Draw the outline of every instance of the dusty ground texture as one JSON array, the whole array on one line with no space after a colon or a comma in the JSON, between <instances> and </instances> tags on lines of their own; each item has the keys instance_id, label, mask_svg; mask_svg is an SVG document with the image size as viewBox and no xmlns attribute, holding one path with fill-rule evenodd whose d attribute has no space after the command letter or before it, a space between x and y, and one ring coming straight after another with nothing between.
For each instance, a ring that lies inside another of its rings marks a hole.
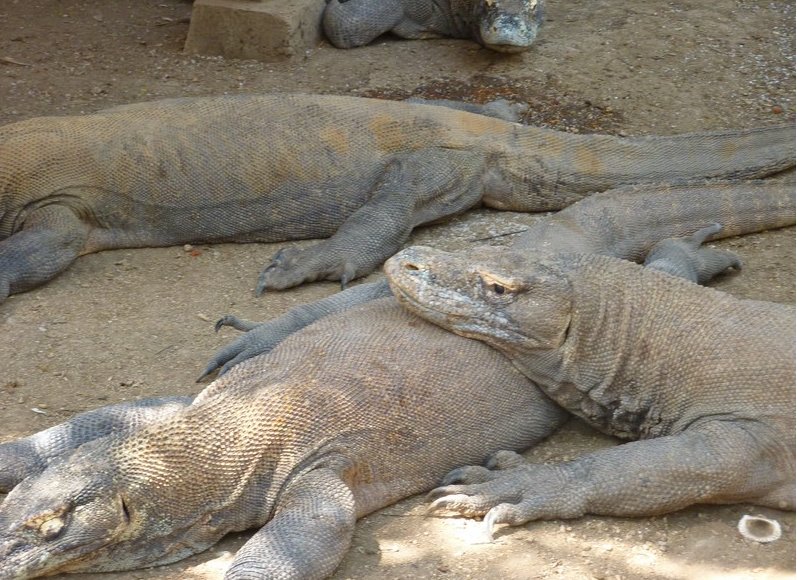
<instances>
[{"instance_id":1,"label":"dusty ground texture","mask_svg":"<svg viewBox=\"0 0 797 580\"><path fill-rule=\"evenodd\" d=\"M270 64L181 55L191 4L175 0L3 0L0 11L0 122L7 123L39 115L89 112L116 104L161 97L253 92L296 91L400 97L410 94L479 100L505 94L533 105L527 121L575 131L598 131L629 135L757 126L794 119L794 8L791 2L716 0L625 2L618 0L550 0L544 33L532 52L514 57L495 54L466 41L444 40L405 42L387 39L367 48L344 52L323 45L294 63ZM211 323L225 312L265 320L294 305L336 292L336 284L317 284L256 299L252 292L257 273L279 245L220 245L106 252L81 258L54 282L0 304L0 441L45 429L77 412L118 401L158 395L196 392L194 380L211 353L233 337L231 329L214 336ZM746 505L692 508L666 517L630 519L588 517L577 521L537 523L501 531L493 544L474 544L479 521L425 516L422 498L412 498L369 516L358 524L354 545L335 578L712 578L773 578L794 576L794 515ZM721 243L742 254L747 266L740 275L725 277L717 286L743 297L794 302L794 229L785 229ZM419 230L413 240L456 250L481 243L481 239L522 229L534 216L477 211L445 225ZM165 568L89 578L220 578L226 562L247 536L240 533L199 556ZM528 454L536 460L563 459L615 442L574 421L561 433ZM784 537L772 545L757 545L744 540L734 530L740 515L763 512L784 524Z\"/></svg>"}]
</instances>

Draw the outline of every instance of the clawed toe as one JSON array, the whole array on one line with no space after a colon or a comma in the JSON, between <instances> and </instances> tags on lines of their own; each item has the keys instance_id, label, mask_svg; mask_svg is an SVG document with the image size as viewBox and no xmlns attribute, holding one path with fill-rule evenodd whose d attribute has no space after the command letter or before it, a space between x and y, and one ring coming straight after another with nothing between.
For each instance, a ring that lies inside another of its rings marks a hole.
<instances>
[{"instance_id":1,"label":"clawed toe","mask_svg":"<svg viewBox=\"0 0 797 580\"><path fill-rule=\"evenodd\" d=\"M202 382L205 378L212 374L218 367L219 369L219 364L214 360L207 365L195 382L198 383Z\"/></svg>"},{"instance_id":2,"label":"clawed toe","mask_svg":"<svg viewBox=\"0 0 797 580\"><path fill-rule=\"evenodd\" d=\"M454 470L448 473L444 478L442 482L443 487L456 484L469 484L482 483L490 480L492 475L489 469L478 466L465 466Z\"/></svg>"},{"instance_id":3,"label":"clawed toe","mask_svg":"<svg viewBox=\"0 0 797 580\"><path fill-rule=\"evenodd\" d=\"M506 450L502 450L493 454L486 463L486 468L489 470L506 470L518 467L526 463L526 461L523 456L513 451Z\"/></svg>"}]
</instances>

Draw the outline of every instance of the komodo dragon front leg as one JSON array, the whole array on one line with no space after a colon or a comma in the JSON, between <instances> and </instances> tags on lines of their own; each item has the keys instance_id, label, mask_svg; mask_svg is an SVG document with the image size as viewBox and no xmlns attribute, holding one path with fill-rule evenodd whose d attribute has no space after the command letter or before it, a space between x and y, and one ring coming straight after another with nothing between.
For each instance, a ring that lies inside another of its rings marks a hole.
<instances>
[{"instance_id":1,"label":"komodo dragon front leg","mask_svg":"<svg viewBox=\"0 0 797 580\"><path fill-rule=\"evenodd\" d=\"M497 352L476 342L463 340L412 317L391 300L381 300L323 319L286 338L273 352L244 362L207 387L190 405L139 429L96 438L50 462L42 472L36 468L8 494L0 508L0 580L19 579L60 572L127 570L172 562L208 548L228 532L261 527L234 560L227 578L320 578L329 574L346 553L355 519L405 497L430 489L443 474L462 462L479 460L500 448L524 449L545 437L566 419L566 414L543 396ZM480 387L492 377L505 388L497 395L485 396ZM467 410L457 409L452 420L451 397L468 398ZM478 365L479 375L468 370L467 364Z\"/></svg>"},{"instance_id":2,"label":"komodo dragon front leg","mask_svg":"<svg viewBox=\"0 0 797 580\"><path fill-rule=\"evenodd\" d=\"M350 488L334 470L322 467L302 475L292 482L283 494L273 518L247 541L237 554L234 561L225 575L225 580L269 579L273 578L302 579L326 578L333 573L350 544L354 531L357 515L355 498Z\"/></svg>"},{"instance_id":3,"label":"komodo dragon front leg","mask_svg":"<svg viewBox=\"0 0 797 580\"><path fill-rule=\"evenodd\" d=\"M565 408L606 433L635 441L559 464L522 466L491 472L475 469L454 471L432 496L434 508L449 508L466 515L484 515L489 531L497 522L515 525L536 519L571 518L589 513L621 516L658 515L698 503L752 503L780 509L794 509L794 414L794 306L737 299L655 270L610 257L573 253L531 256L509 250L459 256L422 248L409 248L387 261L386 271L399 301L421 316L464 336L484 340L510 357L519 369Z\"/></svg>"},{"instance_id":4,"label":"komodo dragon front leg","mask_svg":"<svg viewBox=\"0 0 797 580\"><path fill-rule=\"evenodd\" d=\"M695 244L695 239L702 241L792 225L795 214L794 184L771 181L756 181L744 183L715 182L685 187L663 186L628 187L612 190L586 198L551 216L538 221L514 243L513 247L530 254L559 249L609 255L633 261L656 260L655 268L674 268L676 274L694 281L705 281L727 268L724 262L715 260L718 253L735 264L739 261L730 254ZM220 368L222 375L233 366L258 354L268 352L286 336L318 319L369 301L392 295L385 281L357 286L313 303L296 307L283 316L261 324L240 321L232 316L222 317L216 328L226 325L247 331L216 353L201 375L200 380ZM704 226L721 219L725 228Z\"/></svg>"},{"instance_id":5,"label":"komodo dragon front leg","mask_svg":"<svg viewBox=\"0 0 797 580\"><path fill-rule=\"evenodd\" d=\"M0 240L0 303L11 294L24 291L45 282L65 269L80 253L88 236L89 227L70 207L57 205L48 205L37 209L28 214L21 225L21 230L7 240Z\"/></svg>"},{"instance_id":6,"label":"komodo dragon front leg","mask_svg":"<svg viewBox=\"0 0 797 580\"><path fill-rule=\"evenodd\" d=\"M260 275L256 289L256 294L261 294L267 289L284 289L306 282L318 280L341 280L341 286L376 269L402 246L416 226L459 213L477 204L484 189L485 157L477 152L430 148L416 152L395 156L382 171L371 191L367 202L350 216L330 238L306 249L287 248L280 251Z\"/></svg>"}]
</instances>

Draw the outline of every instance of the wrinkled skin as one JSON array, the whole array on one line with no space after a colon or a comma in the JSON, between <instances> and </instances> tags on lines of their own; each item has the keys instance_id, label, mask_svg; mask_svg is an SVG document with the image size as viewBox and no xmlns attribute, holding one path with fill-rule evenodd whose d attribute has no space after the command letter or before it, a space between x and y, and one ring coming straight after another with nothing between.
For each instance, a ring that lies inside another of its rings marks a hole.
<instances>
[{"instance_id":1,"label":"wrinkled skin","mask_svg":"<svg viewBox=\"0 0 797 580\"><path fill-rule=\"evenodd\" d=\"M86 444L74 453L71 460L59 460L37 477L28 478L12 490L3 503L0 515L0 561L3 565L0 575L1 579L22 578L80 570L97 572L158 565L178 560L212 545L221 536L207 535L207 527L200 522L193 522L185 526L165 520L149 500L151 494L145 486L124 485L107 454L110 440L100 440Z\"/></svg>"},{"instance_id":2,"label":"wrinkled skin","mask_svg":"<svg viewBox=\"0 0 797 580\"><path fill-rule=\"evenodd\" d=\"M738 260L716 260L693 254L695 239L655 247L658 261L672 262L664 272L608 257L573 253L542 253L496 250L459 255L422 247L407 248L386 262L385 269L397 300L415 313L462 336L479 339L502 351L527 376L563 407L604 432L631 442L560 463L464 468L451 472L431 495L433 509L447 508L468 516L484 516L489 533L496 524L518 525L537 519L577 518L584 515L647 516L662 514L700 503L728 504L748 502L772 508L794 510L795 485L795 350L793 305L743 300L687 281L666 271L687 272L702 280L701 269L721 271ZM698 232L698 239L719 228Z\"/></svg>"},{"instance_id":3,"label":"wrinkled skin","mask_svg":"<svg viewBox=\"0 0 797 580\"><path fill-rule=\"evenodd\" d=\"M473 39L487 48L498 52L515 53L528 50L536 39L543 17L543 0L330 0L325 11L323 22L325 33L332 44L339 48L352 48L368 44L383 34L390 32L400 37L410 39L432 38L442 36Z\"/></svg>"}]
</instances>

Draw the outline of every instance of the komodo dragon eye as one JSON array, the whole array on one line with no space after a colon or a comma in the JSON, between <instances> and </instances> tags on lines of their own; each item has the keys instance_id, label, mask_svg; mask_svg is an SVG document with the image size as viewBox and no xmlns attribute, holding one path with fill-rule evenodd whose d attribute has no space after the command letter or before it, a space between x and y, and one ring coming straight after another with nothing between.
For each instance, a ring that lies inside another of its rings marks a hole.
<instances>
[{"instance_id":1,"label":"komodo dragon eye","mask_svg":"<svg viewBox=\"0 0 797 580\"><path fill-rule=\"evenodd\" d=\"M28 520L26 527L36 531L44 540L52 540L59 536L62 531L66 527L68 515L68 508L65 506L55 510L41 514Z\"/></svg>"},{"instance_id":2,"label":"komodo dragon eye","mask_svg":"<svg viewBox=\"0 0 797 580\"><path fill-rule=\"evenodd\" d=\"M65 528L66 522L63 517L54 517L43 522L39 527L39 532L44 539L49 540L55 539L62 531Z\"/></svg>"},{"instance_id":3,"label":"komodo dragon eye","mask_svg":"<svg viewBox=\"0 0 797 580\"><path fill-rule=\"evenodd\" d=\"M482 284L487 298L494 298L504 300L510 300L515 296L519 289L519 285L507 280L500 279L490 274L482 273L481 278Z\"/></svg>"}]
</instances>

